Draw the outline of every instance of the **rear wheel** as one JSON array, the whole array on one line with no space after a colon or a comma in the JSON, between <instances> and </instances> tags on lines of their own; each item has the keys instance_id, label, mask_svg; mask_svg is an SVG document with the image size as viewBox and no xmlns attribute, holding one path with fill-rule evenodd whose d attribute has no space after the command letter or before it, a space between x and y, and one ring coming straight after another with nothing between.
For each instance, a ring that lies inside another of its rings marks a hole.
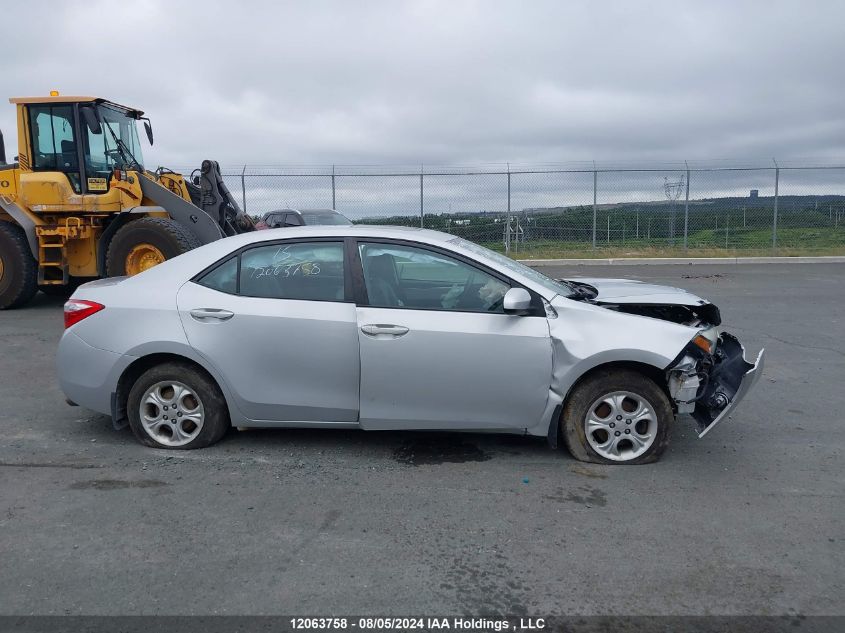
<instances>
[{"instance_id":1,"label":"rear wheel","mask_svg":"<svg viewBox=\"0 0 845 633\"><path fill-rule=\"evenodd\" d=\"M656 383L636 370L598 370L575 387L566 404L561 420L561 434L571 454L577 459L588 462L641 464L656 461L667 447L674 416L668 397Z\"/></svg>"},{"instance_id":2,"label":"rear wheel","mask_svg":"<svg viewBox=\"0 0 845 633\"><path fill-rule=\"evenodd\" d=\"M138 378L130 391L127 402L127 413L133 433L142 444L152 447L170 449L192 449L210 446L222 438L230 425L226 403L218 387L206 373L188 364L166 363L148 370Z\"/></svg>"},{"instance_id":3,"label":"rear wheel","mask_svg":"<svg viewBox=\"0 0 845 633\"><path fill-rule=\"evenodd\" d=\"M109 244L106 260L107 276L136 275L166 260L198 247L200 243L190 231L172 219L166 218L145 217L128 223L117 231Z\"/></svg>"},{"instance_id":4,"label":"rear wheel","mask_svg":"<svg viewBox=\"0 0 845 633\"><path fill-rule=\"evenodd\" d=\"M28 302L37 293L37 262L32 256L23 228L6 221L0 221L0 309L6 309L18 307Z\"/></svg>"}]
</instances>

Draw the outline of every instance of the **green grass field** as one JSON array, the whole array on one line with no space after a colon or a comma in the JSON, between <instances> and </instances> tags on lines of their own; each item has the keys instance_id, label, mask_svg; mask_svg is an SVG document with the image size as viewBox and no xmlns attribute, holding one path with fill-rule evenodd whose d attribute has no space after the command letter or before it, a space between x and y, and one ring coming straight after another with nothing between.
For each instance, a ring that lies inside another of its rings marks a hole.
<instances>
[{"instance_id":1,"label":"green grass field","mask_svg":"<svg viewBox=\"0 0 845 633\"><path fill-rule=\"evenodd\" d=\"M845 227L831 228L785 228L778 231L777 249L773 249L771 229L753 229L729 231L726 243L724 230L701 230L690 234L686 251L677 239L674 246L665 239L662 244L653 239L599 242L595 249L583 241L530 241L512 246L510 255L517 259L673 257L725 257L748 256L802 256L845 255ZM504 245L500 242L484 243L486 247L504 253Z\"/></svg>"}]
</instances>

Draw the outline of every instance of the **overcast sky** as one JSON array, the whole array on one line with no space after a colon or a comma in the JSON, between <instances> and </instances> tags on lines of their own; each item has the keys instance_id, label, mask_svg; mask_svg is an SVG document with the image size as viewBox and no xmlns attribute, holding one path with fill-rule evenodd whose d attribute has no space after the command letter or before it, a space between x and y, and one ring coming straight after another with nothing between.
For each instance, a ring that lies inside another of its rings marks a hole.
<instances>
[{"instance_id":1,"label":"overcast sky","mask_svg":"<svg viewBox=\"0 0 845 633\"><path fill-rule=\"evenodd\" d=\"M457 0L406 2L184 2L140 0L131 3L27 1L4 6L3 96L46 95L51 90L100 96L143 109L153 120L157 144L146 152L148 165L194 165L206 157L227 164L414 164L551 163L588 160L767 159L773 156L845 159L845 2L540 2L461 2ZM12 105L5 105L0 124L12 149L16 139Z\"/></svg>"}]
</instances>

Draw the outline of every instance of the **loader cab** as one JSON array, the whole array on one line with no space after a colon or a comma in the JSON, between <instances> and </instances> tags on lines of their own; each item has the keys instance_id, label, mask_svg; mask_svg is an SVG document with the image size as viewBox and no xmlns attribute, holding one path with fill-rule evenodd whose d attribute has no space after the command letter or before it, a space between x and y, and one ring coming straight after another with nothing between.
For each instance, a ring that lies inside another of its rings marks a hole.
<instances>
[{"instance_id":1,"label":"loader cab","mask_svg":"<svg viewBox=\"0 0 845 633\"><path fill-rule=\"evenodd\" d=\"M20 168L24 172L50 172L63 174L75 194L100 194L108 191L111 178L116 170L143 170L143 156L136 123L144 114L140 111L94 97L54 97L9 99L18 106ZM147 136L152 143L152 133L147 122Z\"/></svg>"}]
</instances>

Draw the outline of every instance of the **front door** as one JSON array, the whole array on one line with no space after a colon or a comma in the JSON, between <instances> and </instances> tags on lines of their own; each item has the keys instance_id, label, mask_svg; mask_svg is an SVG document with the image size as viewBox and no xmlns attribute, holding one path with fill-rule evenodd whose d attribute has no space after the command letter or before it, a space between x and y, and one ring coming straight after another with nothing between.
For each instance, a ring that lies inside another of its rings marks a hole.
<instances>
[{"instance_id":1,"label":"front door","mask_svg":"<svg viewBox=\"0 0 845 633\"><path fill-rule=\"evenodd\" d=\"M343 242L338 241L286 242L258 245L231 258L199 279L184 285L178 293L178 309L190 344L208 358L230 387L237 406L248 419L259 421L331 422L357 422L358 411L359 364L356 311L345 281Z\"/></svg>"},{"instance_id":2,"label":"front door","mask_svg":"<svg viewBox=\"0 0 845 633\"><path fill-rule=\"evenodd\" d=\"M362 428L375 429L405 428L503 430L523 429L535 425L542 415L548 398L552 369L552 350L546 316L516 316L503 313L502 298L511 285L508 280L463 260L419 245L362 241L357 244L366 292L356 311L361 360L360 421Z\"/></svg>"}]
</instances>

